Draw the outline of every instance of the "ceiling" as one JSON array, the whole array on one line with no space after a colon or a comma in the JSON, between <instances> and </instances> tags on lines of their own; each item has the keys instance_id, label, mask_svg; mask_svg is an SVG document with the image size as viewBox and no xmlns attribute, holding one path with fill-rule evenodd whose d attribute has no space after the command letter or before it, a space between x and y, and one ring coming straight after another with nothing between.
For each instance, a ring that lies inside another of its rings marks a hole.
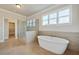
<instances>
[{"instance_id":1,"label":"ceiling","mask_svg":"<svg viewBox=\"0 0 79 59\"><path fill-rule=\"evenodd\" d=\"M18 13L23 15L28 16L32 15L38 12L47 8L51 6L53 6L53 4L22 4L22 7L21 8L17 8L16 5L17 4L0 4L0 8L6 9L6 10Z\"/></svg>"}]
</instances>

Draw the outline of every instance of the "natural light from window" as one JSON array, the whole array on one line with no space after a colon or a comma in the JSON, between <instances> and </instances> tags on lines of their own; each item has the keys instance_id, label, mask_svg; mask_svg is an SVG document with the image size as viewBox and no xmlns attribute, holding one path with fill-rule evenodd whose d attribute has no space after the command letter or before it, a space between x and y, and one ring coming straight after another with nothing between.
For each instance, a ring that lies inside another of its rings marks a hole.
<instances>
[{"instance_id":1,"label":"natural light from window","mask_svg":"<svg viewBox=\"0 0 79 59\"><path fill-rule=\"evenodd\" d=\"M57 22L57 13L52 13L54 14L50 14L49 17L49 24L56 24Z\"/></svg>"},{"instance_id":2,"label":"natural light from window","mask_svg":"<svg viewBox=\"0 0 79 59\"><path fill-rule=\"evenodd\" d=\"M43 25L47 25L48 23L48 15L44 15L46 16L43 16Z\"/></svg>"},{"instance_id":3,"label":"natural light from window","mask_svg":"<svg viewBox=\"0 0 79 59\"><path fill-rule=\"evenodd\" d=\"M66 24L70 23L70 8L65 8L67 9L60 10L56 12L48 14L42 17L43 22L42 25L46 25L55 24Z\"/></svg>"},{"instance_id":4,"label":"natural light from window","mask_svg":"<svg viewBox=\"0 0 79 59\"><path fill-rule=\"evenodd\" d=\"M68 9L64 9L66 10L59 11L58 16L58 23L70 23L70 10Z\"/></svg>"},{"instance_id":5,"label":"natural light from window","mask_svg":"<svg viewBox=\"0 0 79 59\"><path fill-rule=\"evenodd\" d=\"M36 23L36 20L34 19L30 19L32 20L27 20L27 27L35 27Z\"/></svg>"}]
</instances>

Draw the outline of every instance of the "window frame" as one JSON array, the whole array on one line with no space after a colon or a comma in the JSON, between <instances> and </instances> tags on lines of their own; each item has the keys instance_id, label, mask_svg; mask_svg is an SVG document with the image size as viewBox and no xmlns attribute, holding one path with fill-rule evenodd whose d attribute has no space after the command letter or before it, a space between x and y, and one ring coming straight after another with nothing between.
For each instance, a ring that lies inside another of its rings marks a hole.
<instances>
[{"instance_id":1,"label":"window frame","mask_svg":"<svg viewBox=\"0 0 79 59\"><path fill-rule=\"evenodd\" d=\"M72 6L67 6L62 8L61 8L55 11L53 11L44 15L42 15L42 17L46 15L48 15L48 24L44 25L43 24L43 18L42 20L42 24L43 26L50 25L63 25L61 24L66 25L72 24ZM58 18L59 14L58 16L59 11L66 10L64 9L69 9L69 23L59 23L59 19L58 21L59 17ZM50 14L54 14L52 13L57 13L57 18L55 18L56 20L56 24L50 24L49 21L50 21L49 16Z\"/></svg>"},{"instance_id":2,"label":"window frame","mask_svg":"<svg viewBox=\"0 0 79 59\"><path fill-rule=\"evenodd\" d=\"M58 17L57 21L58 26L59 25L66 24L71 24L72 23L71 19L72 21L71 17L72 18L71 14L72 15L71 11L72 12L71 8L69 7L65 7L63 8L59 10L58 9L57 15L58 13L57 19ZM65 17L68 16L68 15L59 17L58 18L59 14L59 12L64 10L68 9L69 9L69 18L69 23L59 23L59 18Z\"/></svg>"}]
</instances>

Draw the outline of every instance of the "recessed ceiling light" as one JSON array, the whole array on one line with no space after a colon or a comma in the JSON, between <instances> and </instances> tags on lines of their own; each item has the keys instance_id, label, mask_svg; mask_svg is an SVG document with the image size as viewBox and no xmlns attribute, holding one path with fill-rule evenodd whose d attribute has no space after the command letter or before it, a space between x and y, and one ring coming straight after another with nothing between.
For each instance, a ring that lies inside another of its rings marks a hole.
<instances>
[{"instance_id":1,"label":"recessed ceiling light","mask_svg":"<svg viewBox=\"0 0 79 59\"><path fill-rule=\"evenodd\" d=\"M21 4L16 4L17 9L18 8L21 8Z\"/></svg>"}]
</instances>

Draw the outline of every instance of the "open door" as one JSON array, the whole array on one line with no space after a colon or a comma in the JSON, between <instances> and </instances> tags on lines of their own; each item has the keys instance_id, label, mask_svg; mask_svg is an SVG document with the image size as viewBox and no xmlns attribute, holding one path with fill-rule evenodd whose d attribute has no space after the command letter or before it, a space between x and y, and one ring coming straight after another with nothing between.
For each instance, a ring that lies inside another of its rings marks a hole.
<instances>
[{"instance_id":1,"label":"open door","mask_svg":"<svg viewBox=\"0 0 79 59\"><path fill-rule=\"evenodd\" d=\"M9 38L14 37L15 37L15 23L11 22L9 22Z\"/></svg>"}]
</instances>

